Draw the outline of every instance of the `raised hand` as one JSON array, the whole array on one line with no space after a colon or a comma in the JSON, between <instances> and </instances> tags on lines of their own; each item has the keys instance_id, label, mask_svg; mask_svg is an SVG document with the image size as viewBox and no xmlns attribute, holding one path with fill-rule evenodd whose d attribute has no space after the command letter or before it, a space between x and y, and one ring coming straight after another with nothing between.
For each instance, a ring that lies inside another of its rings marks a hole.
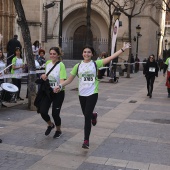
<instances>
[{"instance_id":1,"label":"raised hand","mask_svg":"<svg viewBox=\"0 0 170 170\"><path fill-rule=\"evenodd\" d=\"M121 49L125 50L129 48L131 48L131 44L129 43L125 43L124 41L123 48Z\"/></svg>"}]
</instances>

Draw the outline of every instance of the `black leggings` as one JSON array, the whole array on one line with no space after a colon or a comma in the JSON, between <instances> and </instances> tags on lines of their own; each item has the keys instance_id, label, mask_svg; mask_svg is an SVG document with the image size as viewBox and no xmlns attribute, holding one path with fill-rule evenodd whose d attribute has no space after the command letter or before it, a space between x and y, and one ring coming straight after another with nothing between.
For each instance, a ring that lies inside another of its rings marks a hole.
<instances>
[{"instance_id":1,"label":"black leggings","mask_svg":"<svg viewBox=\"0 0 170 170\"><path fill-rule=\"evenodd\" d=\"M47 96L43 101L42 106L40 111L41 115L41 117L45 120L43 121L47 122L51 121L50 117L48 113L49 109L51 105L52 102L52 115L54 122L56 126L61 126L60 109L61 111L62 104L64 100L65 94L65 93L66 92L62 91L58 93L54 93L53 96L53 98L51 102Z\"/></svg>"},{"instance_id":2,"label":"black leggings","mask_svg":"<svg viewBox=\"0 0 170 170\"><path fill-rule=\"evenodd\" d=\"M147 83L147 89L149 94L152 94L154 81L155 81L155 76L151 76L153 77L146 77Z\"/></svg>"},{"instance_id":3,"label":"black leggings","mask_svg":"<svg viewBox=\"0 0 170 170\"><path fill-rule=\"evenodd\" d=\"M96 94L95 94L88 96L79 96L79 99L81 106L82 111L85 118L84 131L84 140L89 140L89 138L91 131L91 120L93 115L93 111L97 102L98 96L97 92Z\"/></svg>"},{"instance_id":4,"label":"black leggings","mask_svg":"<svg viewBox=\"0 0 170 170\"><path fill-rule=\"evenodd\" d=\"M18 87L17 99L18 98L20 97L21 83L21 79L12 78L12 83Z\"/></svg>"}]
</instances>

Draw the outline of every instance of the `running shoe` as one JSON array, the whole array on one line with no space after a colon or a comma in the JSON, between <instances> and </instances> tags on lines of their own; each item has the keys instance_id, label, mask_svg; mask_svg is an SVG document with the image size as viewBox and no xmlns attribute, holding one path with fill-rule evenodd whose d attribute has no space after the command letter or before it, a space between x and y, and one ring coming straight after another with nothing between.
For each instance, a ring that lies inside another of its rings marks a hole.
<instances>
[{"instance_id":1,"label":"running shoe","mask_svg":"<svg viewBox=\"0 0 170 170\"><path fill-rule=\"evenodd\" d=\"M63 134L62 133L61 131L56 131L53 137L54 138L61 138L59 137Z\"/></svg>"},{"instance_id":2,"label":"running shoe","mask_svg":"<svg viewBox=\"0 0 170 170\"><path fill-rule=\"evenodd\" d=\"M45 134L47 137L50 133L53 128L54 130L55 125L54 127L54 123L52 126L48 126L46 132L45 130Z\"/></svg>"},{"instance_id":3,"label":"running shoe","mask_svg":"<svg viewBox=\"0 0 170 170\"><path fill-rule=\"evenodd\" d=\"M93 114L92 120L92 124L94 127L97 123L97 119L98 113L96 112L94 113Z\"/></svg>"},{"instance_id":4,"label":"running shoe","mask_svg":"<svg viewBox=\"0 0 170 170\"><path fill-rule=\"evenodd\" d=\"M84 142L82 146L82 148L87 149L89 149L89 141L88 140L84 140Z\"/></svg>"}]
</instances>

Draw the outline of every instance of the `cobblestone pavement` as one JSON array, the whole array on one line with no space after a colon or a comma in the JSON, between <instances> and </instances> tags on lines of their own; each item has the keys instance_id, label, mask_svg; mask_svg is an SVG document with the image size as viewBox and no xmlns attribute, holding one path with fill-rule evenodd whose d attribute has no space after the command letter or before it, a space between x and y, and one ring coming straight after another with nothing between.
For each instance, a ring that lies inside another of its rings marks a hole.
<instances>
[{"instance_id":1,"label":"cobblestone pavement","mask_svg":"<svg viewBox=\"0 0 170 170\"><path fill-rule=\"evenodd\" d=\"M97 126L93 127L90 139L90 150L85 150L81 148L83 140L83 131L84 121L78 100L76 87L78 81L74 80L66 89L66 97L61 112L63 135L58 139L53 139L54 129L47 138L44 134L46 128L46 124L36 112L27 110L27 100L21 101L16 104L5 104L9 107L0 109L0 138L4 141L0 145L0 170L60 170L170 170L170 99L168 99L165 84L165 79L161 73L155 81L153 95L150 100L146 95L146 82L142 72L131 75L131 78L120 77L119 83L115 84L108 83L108 78L106 77L100 81L99 99L95 109L99 113ZM25 97L26 91L26 85L22 85L22 97Z\"/></svg>"}]
</instances>

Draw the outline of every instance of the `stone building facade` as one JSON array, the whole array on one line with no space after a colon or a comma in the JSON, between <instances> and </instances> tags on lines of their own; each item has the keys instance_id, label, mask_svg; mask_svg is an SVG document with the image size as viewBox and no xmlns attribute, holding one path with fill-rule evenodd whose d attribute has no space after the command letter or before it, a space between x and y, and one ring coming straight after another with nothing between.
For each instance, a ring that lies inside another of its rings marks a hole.
<instances>
[{"instance_id":1,"label":"stone building facade","mask_svg":"<svg viewBox=\"0 0 170 170\"><path fill-rule=\"evenodd\" d=\"M26 16L29 26L31 34L32 43L36 40L40 41L41 45L46 51L48 53L49 48L53 46L57 46L58 44L60 22L60 1L55 1L55 5L53 7L46 9L44 7L52 3L52 0L21 0L25 11ZM63 0L63 11L62 34L62 47L64 54L64 58L69 59L81 59L81 49L83 45L83 41L85 37L86 23L86 9L87 5L86 0ZM165 14L157 11L151 7L146 7L144 11L139 15L132 19L132 53L136 56L136 42L133 40L136 35L136 26L139 25L141 26L141 32L142 36L139 38L138 49L138 55L141 61L144 57L148 57L152 53L156 55L158 46L158 39L157 34L160 30L163 36L164 32ZM92 4L91 21L91 40L94 47L98 55L103 51L107 51L108 41L108 35L109 19L108 8L104 1L93 0ZM9 39L15 33L22 37L21 34L20 29L15 22L15 15L14 10L10 11L12 9L8 7L8 33L6 28L3 33L3 34L6 35L5 40ZM121 14L120 19L123 25L119 30L117 41L117 49L121 48L123 43L124 42L128 41L128 21L127 17L123 14ZM12 6L12 0L0 0L0 2L7 2ZM0 22L5 15L1 9L0 18ZM161 36L160 46L159 53L161 53L161 42L163 38ZM123 54L125 59L127 58L128 52ZM4 6L6 6L5 3L0 3ZM22 38L19 39L23 44ZM0 29L1 30L3 26L1 26ZM6 41L2 43L6 44Z\"/></svg>"},{"instance_id":2,"label":"stone building facade","mask_svg":"<svg viewBox=\"0 0 170 170\"><path fill-rule=\"evenodd\" d=\"M1 47L5 50L7 42L8 42L8 40L12 38L15 31L15 23L16 13L14 8L13 1L11 0L0 0L0 33L1 33L3 37Z\"/></svg>"}]
</instances>

